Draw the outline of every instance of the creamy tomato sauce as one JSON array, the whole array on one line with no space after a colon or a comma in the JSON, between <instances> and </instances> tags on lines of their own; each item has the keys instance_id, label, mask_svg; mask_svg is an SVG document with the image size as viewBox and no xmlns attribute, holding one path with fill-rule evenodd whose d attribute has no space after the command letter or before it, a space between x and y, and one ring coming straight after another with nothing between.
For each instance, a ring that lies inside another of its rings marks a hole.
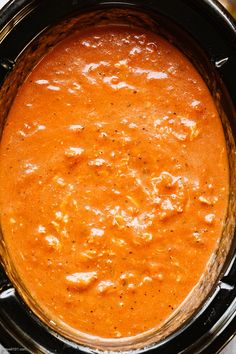
<instances>
[{"instance_id":1,"label":"creamy tomato sauce","mask_svg":"<svg viewBox=\"0 0 236 354\"><path fill-rule=\"evenodd\" d=\"M32 72L19 91L8 117L1 144L0 196L1 222L7 248L22 281L32 296L52 319L59 319L74 328L87 333L108 338L132 336L161 325L183 301L200 279L221 235L227 205L228 191L228 168L224 136L220 120L209 91L195 68L181 52L161 37L143 30L124 26L106 26L88 29L64 40L47 54Z\"/></svg>"}]
</instances>

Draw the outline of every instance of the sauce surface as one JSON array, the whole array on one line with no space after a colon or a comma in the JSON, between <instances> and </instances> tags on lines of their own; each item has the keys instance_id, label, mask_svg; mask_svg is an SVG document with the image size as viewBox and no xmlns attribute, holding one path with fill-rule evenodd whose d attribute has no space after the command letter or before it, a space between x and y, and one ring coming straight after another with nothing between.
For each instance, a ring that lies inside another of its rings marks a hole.
<instances>
[{"instance_id":1,"label":"sauce surface","mask_svg":"<svg viewBox=\"0 0 236 354\"><path fill-rule=\"evenodd\" d=\"M143 30L121 26L108 26L88 29L62 41L37 65L19 91L8 117L1 144L0 193L1 221L5 241L15 266L23 282L33 297L51 318L58 318L79 331L103 337L122 337L135 335L160 325L179 305L198 282L220 237L226 211L228 194L228 166L223 129L211 95L197 71L183 54L161 37Z\"/></svg>"}]
</instances>

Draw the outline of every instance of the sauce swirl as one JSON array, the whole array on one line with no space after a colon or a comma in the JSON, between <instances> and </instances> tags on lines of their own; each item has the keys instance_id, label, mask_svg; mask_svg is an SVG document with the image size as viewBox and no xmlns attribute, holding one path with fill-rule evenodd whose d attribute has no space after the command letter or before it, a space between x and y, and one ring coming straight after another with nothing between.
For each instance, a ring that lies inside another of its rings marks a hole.
<instances>
[{"instance_id":1,"label":"sauce swirl","mask_svg":"<svg viewBox=\"0 0 236 354\"><path fill-rule=\"evenodd\" d=\"M79 331L104 337L115 338L132 336L160 325L179 305L198 282L220 238L227 206L228 190L228 166L223 129L211 95L199 74L185 56L163 38L140 29L121 26L108 26L88 29L64 40L47 54L32 72L19 91L8 117L1 144L0 195L1 219L5 242L21 279L34 298L51 318L58 318Z\"/></svg>"}]
</instances>

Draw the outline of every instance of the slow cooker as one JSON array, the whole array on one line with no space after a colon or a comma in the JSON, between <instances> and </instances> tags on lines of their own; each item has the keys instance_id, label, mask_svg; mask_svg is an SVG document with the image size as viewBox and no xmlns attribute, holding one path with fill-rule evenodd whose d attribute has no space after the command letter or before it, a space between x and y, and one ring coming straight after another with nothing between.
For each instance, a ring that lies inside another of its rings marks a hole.
<instances>
[{"instance_id":1,"label":"slow cooker","mask_svg":"<svg viewBox=\"0 0 236 354\"><path fill-rule=\"evenodd\" d=\"M190 59L204 78L214 98L222 120L227 143L230 171L230 191L227 222L218 249L203 281L198 287L197 298L192 296L186 308L186 304L156 336L134 346L130 343L120 346L104 345L75 340L59 330L51 323L46 321L41 314L34 309L34 305L20 285L6 253L3 236L0 236L1 263L0 272L0 341L7 348L19 348L18 352L25 350L35 353L89 353L113 351L166 354L189 353L216 353L232 338L236 330L236 235L235 231L236 209L236 156L235 152L236 130L236 113L235 109L236 95L235 65L236 61L236 27L234 21L226 11L215 0L49 0L18 0L9 2L0 12L0 100L1 132L8 112L19 87L27 75L48 49L76 28L80 28L96 21L109 22L110 19L146 26L159 33L179 47Z\"/></svg>"}]
</instances>

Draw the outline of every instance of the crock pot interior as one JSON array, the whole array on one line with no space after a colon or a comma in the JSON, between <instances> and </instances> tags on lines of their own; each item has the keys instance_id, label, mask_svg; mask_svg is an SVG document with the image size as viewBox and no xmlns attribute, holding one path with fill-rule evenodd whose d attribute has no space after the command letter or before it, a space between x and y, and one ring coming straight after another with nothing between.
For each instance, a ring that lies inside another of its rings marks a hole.
<instances>
[{"instance_id":1,"label":"crock pot interior","mask_svg":"<svg viewBox=\"0 0 236 354\"><path fill-rule=\"evenodd\" d=\"M104 25L108 23L117 23L132 26L142 27L162 35L183 51L195 65L205 80L213 96L222 120L227 144L230 172L230 192L227 217L222 235L217 248L208 264L207 268L200 281L187 298L175 312L161 327L131 338L115 339L103 339L83 334L70 328L56 319L50 319L33 299L19 279L8 255L3 236L1 238L1 252L3 265L11 281L26 303L43 322L56 332L80 344L102 350L123 350L138 349L151 346L173 333L197 311L214 287L228 255L232 252L236 210L235 198L236 188L236 166L235 143L228 117L232 112L232 103L214 65L210 63L203 50L199 46L187 33L163 16L151 15L128 9L113 8L108 10L100 10L70 17L44 31L28 44L19 56L15 64L6 78L1 88L0 93L1 134L10 108L18 89L37 62L56 44L74 31L78 31L88 26Z\"/></svg>"}]
</instances>

